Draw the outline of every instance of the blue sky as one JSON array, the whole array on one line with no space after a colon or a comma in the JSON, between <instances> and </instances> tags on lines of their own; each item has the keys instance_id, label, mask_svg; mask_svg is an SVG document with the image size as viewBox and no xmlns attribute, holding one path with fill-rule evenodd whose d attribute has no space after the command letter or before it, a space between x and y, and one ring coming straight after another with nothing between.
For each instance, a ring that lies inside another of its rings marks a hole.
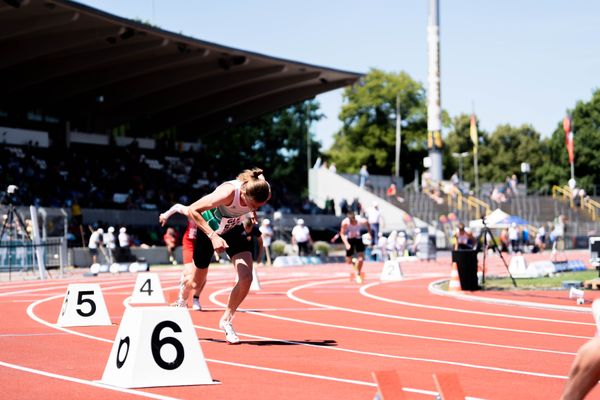
<instances>
[{"instance_id":1,"label":"blue sky","mask_svg":"<svg viewBox=\"0 0 600 400\"><path fill-rule=\"evenodd\" d=\"M441 60L441 106L453 116L471 112L474 106L482 130L492 131L500 124L520 125L528 122L545 137L549 136L561 121L566 111L574 107L578 100L588 101L594 89L600 87L600 0L440 0ZM305 0L301 1L269 0L86 0L81 3L124 17L146 20L164 29L224 45L297 61L356 72L366 72L371 68L397 72L403 70L425 85L427 78L427 50L426 33L428 0ZM342 90L337 90L317 97L327 118L311 128L326 149L331 145L333 133L340 127L338 116L342 103Z\"/></svg>"}]
</instances>

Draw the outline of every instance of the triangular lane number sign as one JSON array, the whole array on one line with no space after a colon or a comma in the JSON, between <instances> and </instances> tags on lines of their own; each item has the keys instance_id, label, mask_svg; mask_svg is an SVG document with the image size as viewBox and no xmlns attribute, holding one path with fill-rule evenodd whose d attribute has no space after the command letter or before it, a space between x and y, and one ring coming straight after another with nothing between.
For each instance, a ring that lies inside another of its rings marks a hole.
<instances>
[{"instance_id":1,"label":"triangular lane number sign","mask_svg":"<svg viewBox=\"0 0 600 400\"><path fill-rule=\"evenodd\" d=\"M110 319L101 288L99 284L69 284L58 319L57 325L61 327L92 326L103 326L112 324Z\"/></svg>"},{"instance_id":2,"label":"triangular lane number sign","mask_svg":"<svg viewBox=\"0 0 600 400\"><path fill-rule=\"evenodd\" d=\"M135 285L129 302L132 304L162 304L166 302L158 274L148 272L150 273L138 273Z\"/></svg>"},{"instance_id":3,"label":"triangular lane number sign","mask_svg":"<svg viewBox=\"0 0 600 400\"><path fill-rule=\"evenodd\" d=\"M126 388L137 388L166 386L205 385L214 383L209 370L188 310L184 308L162 306L128 307L124 314L102 377L101 382L109 385Z\"/></svg>"}]
</instances>

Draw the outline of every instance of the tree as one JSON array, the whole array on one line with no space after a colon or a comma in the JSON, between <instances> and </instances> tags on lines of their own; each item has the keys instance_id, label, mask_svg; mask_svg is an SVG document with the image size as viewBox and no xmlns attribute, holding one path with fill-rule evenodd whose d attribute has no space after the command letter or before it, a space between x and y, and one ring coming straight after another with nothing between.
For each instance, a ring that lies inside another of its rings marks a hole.
<instances>
[{"instance_id":1,"label":"tree","mask_svg":"<svg viewBox=\"0 0 600 400\"><path fill-rule=\"evenodd\" d=\"M507 124L505 125L499 125L496 129L489 137L483 136L482 142L479 147L479 167L480 181L485 182L504 182L507 176L515 175L520 176L521 174L520 166L522 162L526 162L530 164L532 172L537 170L544 164L543 148L540 144L540 135L531 125L525 124L518 127L513 127Z\"/></svg>"},{"instance_id":2,"label":"tree","mask_svg":"<svg viewBox=\"0 0 600 400\"><path fill-rule=\"evenodd\" d=\"M462 153L466 152L470 155L462 160L463 166L463 181L474 183L475 177L474 177L473 144L470 135L470 115L464 114L460 114L452 119L451 125L451 130L447 133L443 155L444 174L446 178L459 169L459 160L453 157L451 153ZM478 129L478 136L480 142L487 140L487 133Z\"/></svg>"},{"instance_id":3,"label":"tree","mask_svg":"<svg viewBox=\"0 0 600 400\"><path fill-rule=\"evenodd\" d=\"M600 159L597 153L600 148L600 90L596 89L593 93L589 102L579 101L573 110L568 113L572 115L572 130L574 134L574 144L575 154L574 161L577 186L585 189L590 194L594 189L595 178L600 175ZM547 150L544 164L535 175L542 183L550 186L558 184L565 185L570 177L570 167L565 142L565 133L563 129L561 118L551 137L547 142Z\"/></svg>"},{"instance_id":4,"label":"tree","mask_svg":"<svg viewBox=\"0 0 600 400\"><path fill-rule=\"evenodd\" d=\"M376 174L393 175L395 167L395 152L396 96L400 96L402 123L401 174L407 182L413 179L414 170L422 169L422 159L427 155L426 140L427 129L426 110L426 94L422 84L415 81L405 72L389 73L377 69L373 69L354 86L346 88L343 95L345 103L339 117L343 124L342 128L334 135L334 143L326 155L331 162L335 162L339 171L357 173L363 164L367 165L370 172Z\"/></svg>"},{"instance_id":5,"label":"tree","mask_svg":"<svg viewBox=\"0 0 600 400\"><path fill-rule=\"evenodd\" d=\"M307 126L323 117L316 100L310 100L258 118L209 137L205 142L210 143L208 151L216 169L224 177L233 177L242 169L257 166L263 168L268 179L271 183L274 194L272 203L278 204L295 205L288 203L299 202L307 191ZM319 153L321 144L315 141L311 132L310 136L311 152L314 159Z\"/></svg>"}]
</instances>

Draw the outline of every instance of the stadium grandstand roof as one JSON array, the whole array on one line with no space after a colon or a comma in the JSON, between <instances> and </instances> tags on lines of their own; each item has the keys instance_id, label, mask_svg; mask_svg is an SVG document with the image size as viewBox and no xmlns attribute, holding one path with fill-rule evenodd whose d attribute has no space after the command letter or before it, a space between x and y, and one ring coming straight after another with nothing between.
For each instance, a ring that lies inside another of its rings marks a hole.
<instances>
[{"instance_id":1,"label":"stadium grandstand roof","mask_svg":"<svg viewBox=\"0 0 600 400\"><path fill-rule=\"evenodd\" d=\"M147 24L122 18L75 2L64 0L0 0L0 119L16 120L32 114L43 115L46 121L69 121L73 129L102 133L124 124L134 125L136 131L151 135L173 127L177 127L178 139L196 139L200 135L216 132L266 113L309 99L319 94L354 83L362 75L268 56L208 42L166 31Z\"/></svg>"}]
</instances>

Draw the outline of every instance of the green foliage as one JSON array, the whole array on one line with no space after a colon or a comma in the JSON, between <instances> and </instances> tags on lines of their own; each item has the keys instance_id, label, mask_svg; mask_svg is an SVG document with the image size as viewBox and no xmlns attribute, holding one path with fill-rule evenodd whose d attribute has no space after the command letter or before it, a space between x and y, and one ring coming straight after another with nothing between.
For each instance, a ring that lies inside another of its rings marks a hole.
<instances>
[{"instance_id":1,"label":"green foliage","mask_svg":"<svg viewBox=\"0 0 600 400\"><path fill-rule=\"evenodd\" d=\"M406 180L412 180L414 170L421 168L423 157L427 155L426 142L427 127L426 114L426 93L422 85L414 80L405 72L395 73L387 73L373 68L358 84L344 89L344 104L339 117L343 124L341 130L334 135L334 143L327 155L330 160L336 163L338 171L357 173L363 164L367 165L371 174L393 175L395 164L396 112L396 97L400 95L400 112L402 119L401 171Z\"/></svg>"},{"instance_id":2,"label":"green foliage","mask_svg":"<svg viewBox=\"0 0 600 400\"><path fill-rule=\"evenodd\" d=\"M545 161L540 144L540 134L530 125L523 125L519 127L513 127L509 125L499 125L496 130L488 137L484 135L482 145L480 145L479 168L480 181L485 182L501 182L515 173L519 177L521 173L520 167L522 162L527 162L531 165L531 170L535 171L541 167Z\"/></svg>"},{"instance_id":3,"label":"green foliage","mask_svg":"<svg viewBox=\"0 0 600 400\"><path fill-rule=\"evenodd\" d=\"M261 117L242 125L236 126L205 139L205 143L210 143L208 150L217 170L225 177L233 177L243 169L258 166L264 170L275 191L284 188L287 192L292 193L299 199L307 187L307 125L322 118L318 102L311 100ZM311 132L311 152L313 160L319 155L320 143L315 141ZM278 201L277 196L273 200Z\"/></svg>"},{"instance_id":4,"label":"green foliage","mask_svg":"<svg viewBox=\"0 0 600 400\"><path fill-rule=\"evenodd\" d=\"M589 102L579 101L570 113L572 117L572 129L574 133L575 169L575 175L578 187L582 187L590 193L593 189L593 185L600 174L600 159L597 154L600 147L600 90L595 90ZM561 119L557 122L557 126L547 144L547 161L540 169L536 177L549 184L566 184L570 176L570 167L565 142L565 135Z\"/></svg>"},{"instance_id":5,"label":"green foliage","mask_svg":"<svg viewBox=\"0 0 600 400\"><path fill-rule=\"evenodd\" d=\"M273 258L277 257L278 256L283 256L285 253L286 242L281 240L275 240L271 245L271 250Z\"/></svg>"},{"instance_id":6,"label":"green foliage","mask_svg":"<svg viewBox=\"0 0 600 400\"><path fill-rule=\"evenodd\" d=\"M330 251L330 244L324 241L316 241L314 244L314 249L317 254L317 255L328 256Z\"/></svg>"}]
</instances>

